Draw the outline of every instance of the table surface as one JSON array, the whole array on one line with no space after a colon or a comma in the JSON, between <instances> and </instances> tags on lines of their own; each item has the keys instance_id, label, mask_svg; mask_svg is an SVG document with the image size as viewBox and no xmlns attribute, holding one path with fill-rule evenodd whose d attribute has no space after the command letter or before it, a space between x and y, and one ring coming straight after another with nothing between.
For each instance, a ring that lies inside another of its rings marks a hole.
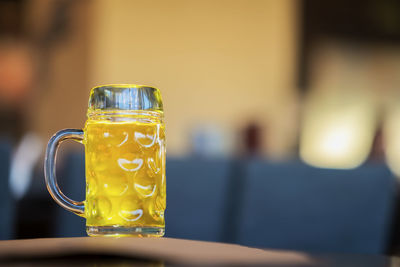
<instances>
[{"instance_id":1,"label":"table surface","mask_svg":"<svg viewBox=\"0 0 400 267\"><path fill-rule=\"evenodd\" d=\"M129 265L136 266L166 266L211 265L215 266L222 265L228 265L247 266L251 265L274 266L400 266L400 260L396 257L387 257L380 255L313 254L291 251L272 250L253 248L232 244L186 240L169 238L142 238L124 237L120 238L98 237L81 237L79 238L57 238L35 239L0 241L0 265L7 264L52 265L56 264L61 266L102 264L101 266Z\"/></svg>"}]
</instances>

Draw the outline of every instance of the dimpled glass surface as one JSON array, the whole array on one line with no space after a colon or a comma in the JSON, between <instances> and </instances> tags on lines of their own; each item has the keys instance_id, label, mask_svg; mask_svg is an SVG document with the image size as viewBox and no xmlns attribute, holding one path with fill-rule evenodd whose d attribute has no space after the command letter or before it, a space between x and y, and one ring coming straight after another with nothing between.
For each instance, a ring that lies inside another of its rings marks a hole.
<instances>
[{"instance_id":1,"label":"dimpled glass surface","mask_svg":"<svg viewBox=\"0 0 400 267\"><path fill-rule=\"evenodd\" d=\"M166 207L165 155L165 138L164 125L158 117L144 116L133 116L121 118L88 119L85 126L86 168L86 192L85 215L88 226L155 227L164 227L164 211Z\"/></svg>"}]
</instances>

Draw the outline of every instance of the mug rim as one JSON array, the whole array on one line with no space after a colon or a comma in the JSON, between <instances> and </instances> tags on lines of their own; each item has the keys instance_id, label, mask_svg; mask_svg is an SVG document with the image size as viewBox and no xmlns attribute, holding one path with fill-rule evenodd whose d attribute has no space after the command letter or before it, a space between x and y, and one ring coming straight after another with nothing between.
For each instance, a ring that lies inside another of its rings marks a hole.
<instances>
[{"instance_id":1,"label":"mug rim","mask_svg":"<svg viewBox=\"0 0 400 267\"><path fill-rule=\"evenodd\" d=\"M96 89L99 89L104 87L107 88L151 88L156 90L159 91L159 89L153 86L146 85L142 84L132 84L126 83L128 84L121 83L123 84L107 84L95 86L91 88L91 92L92 92Z\"/></svg>"},{"instance_id":2,"label":"mug rim","mask_svg":"<svg viewBox=\"0 0 400 267\"><path fill-rule=\"evenodd\" d=\"M90 93L88 107L88 115L100 112L102 113L106 111L115 110L126 112L127 111L163 111L163 104L160 90L158 88L146 85L132 84L108 84L104 85L100 85L92 88Z\"/></svg>"}]
</instances>

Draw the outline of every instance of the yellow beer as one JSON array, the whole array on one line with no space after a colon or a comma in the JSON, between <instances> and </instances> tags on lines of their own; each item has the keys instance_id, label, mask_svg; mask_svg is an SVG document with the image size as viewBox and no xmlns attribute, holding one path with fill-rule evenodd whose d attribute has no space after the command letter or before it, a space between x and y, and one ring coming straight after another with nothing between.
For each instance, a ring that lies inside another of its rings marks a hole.
<instances>
[{"instance_id":1,"label":"yellow beer","mask_svg":"<svg viewBox=\"0 0 400 267\"><path fill-rule=\"evenodd\" d=\"M87 226L108 226L141 227L164 227L164 212L166 204L165 165L165 147L164 143L165 137L163 124L156 118L133 118L119 122L99 119L95 120L88 120L85 126L86 154L86 193L85 216L87 220Z\"/></svg>"}]
</instances>

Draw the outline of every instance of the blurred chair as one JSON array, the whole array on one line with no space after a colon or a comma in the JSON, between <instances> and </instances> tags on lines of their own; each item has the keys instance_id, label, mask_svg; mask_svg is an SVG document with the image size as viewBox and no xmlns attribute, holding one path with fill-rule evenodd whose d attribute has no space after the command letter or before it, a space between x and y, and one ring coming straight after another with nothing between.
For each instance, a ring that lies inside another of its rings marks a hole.
<instances>
[{"instance_id":1,"label":"blurred chair","mask_svg":"<svg viewBox=\"0 0 400 267\"><path fill-rule=\"evenodd\" d=\"M388 235L395 203L396 189L396 181L384 164L368 164L352 170L317 169L298 162L279 164L273 164L260 161L253 161L248 165L244 193L243 210L238 210L239 230L237 242L244 245L282 249L328 252L369 253L383 253L387 247Z\"/></svg>"},{"instance_id":2,"label":"blurred chair","mask_svg":"<svg viewBox=\"0 0 400 267\"><path fill-rule=\"evenodd\" d=\"M65 195L74 200L81 201L85 199L85 189L86 185L85 174L85 158L83 152L74 152L68 154L62 167L57 173L57 178L61 189ZM55 236L60 237L71 237L86 236L86 223L85 219L74 214L64 209L57 205L55 228Z\"/></svg>"},{"instance_id":3,"label":"blurred chair","mask_svg":"<svg viewBox=\"0 0 400 267\"><path fill-rule=\"evenodd\" d=\"M15 215L14 204L9 187L9 173L10 169L11 149L11 144L5 140L1 140L0 143L0 210L1 214L0 219L0 240L10 239L14 237L14 217Z\"/></svg>"},{"instance_id":4,"label":"blurred chair","mask_svg":"<svg viewBox=\"0 0 400 267\"><path fill-rule=\"evenodd\" d=\"M167 237L202 240L213 241L220 241L224 218L225 203L229 171L230 164L228 160L218 159L204 159L198 158L174 159L168 158L166 166L167 184L166 232Z\"/></svg>"}]
</instances>

